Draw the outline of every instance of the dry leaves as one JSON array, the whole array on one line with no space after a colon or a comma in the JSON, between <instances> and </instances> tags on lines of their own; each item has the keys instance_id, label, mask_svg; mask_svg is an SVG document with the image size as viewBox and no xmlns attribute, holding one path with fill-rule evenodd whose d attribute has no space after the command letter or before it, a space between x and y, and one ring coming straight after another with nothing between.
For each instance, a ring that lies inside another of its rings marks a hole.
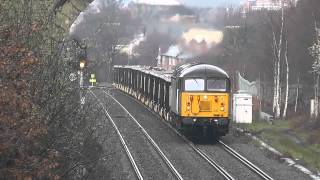
<instances>
[{"instance_id":1,"label":"dry leaves","mask_svg":"<svg viewBox=\"0 0 320 180\"><path fill-rule=\"evenodd\" d=\"M32 177L48 177L52 179L59 179L59 177L51 172L51 170L56 168L60 165L56 162L56 156L52 152L48 151L45 157L39 152L43 151L47 151L38 141L47 134L47 128L40 116L33 112L35 105L31 99L28 87L32 80L31 76L34 69L38 64L38 60L34 55L34 53L19 45L15 44L12 44L0 47L0 81L1 85L0 96L0 167L6 167L0 174L3 177L7 177L17 179L32 179Z\"/></svg>"}]
</instances>

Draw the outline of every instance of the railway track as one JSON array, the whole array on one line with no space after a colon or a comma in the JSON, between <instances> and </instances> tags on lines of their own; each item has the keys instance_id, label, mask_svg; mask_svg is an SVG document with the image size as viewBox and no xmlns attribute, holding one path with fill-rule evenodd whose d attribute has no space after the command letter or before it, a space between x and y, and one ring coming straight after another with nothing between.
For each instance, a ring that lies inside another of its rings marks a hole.
<instances>
[{"instance_id":1,"label":"railway track","mask_svg":"<svg viewBox=\"0 0 320 180\"><path fill-rule=\"evenodd\" d=\"M247 159L241 155L233 149L226 144L220 140L218 142L224 149L225 150L235 158L245 165L250 169L253 171L263 179L268 180L273 180L273 178L271 177L262 170Z\"/></svg>"},{"instance_id":2,"label":"railway track","mask_svg":"<svg viewBox=\"0 0 320 180\"><path fill-rule=\"evenodd\" d=\"M192 142L188 140L178 132L171 126L169 126L170 128L176 132L179 136L185 140L194 151L198 154L208 163L220 173L225 179L230 180L234 180L234 179L225 169L220 166L212 159L205 153L200 149L195 146ZM137 124L139 124L139 127L143 129L144 132L146 132L144 129L138 122L124 106L116 99L111 95L108 92L104 91L105 94L111 98L123 108L129 116L131 116ZM167 125L169 124L167 123L166 123Z\"/></svg>"},{"instance_id":3,"label":"railway track","mask_svg":"<svg viewBox=\"0 0 320 180\"><path fill-rule=\"evenodd\" d=\"M195 145L194 143L189 140L168 123L162 119L158 114L153 111L148 107L146 108L153 114L161 118L162 122L185 141L195 152L214 168L226 179L230 180L234 180L235 178L222 167L217 163L208 155L200 148ZM273 180L273 178L271 177L266 173L247 159L241 155L233 149L226 144L220 140L218 142L225 151L229 153L229 154L240 162L260 177L265 180ZM103 92L112 98L119 104L121 103L117 101L117 100L106 91ZM123 94L131 98L130 96L124 93ZM133 98L134 100L140 103L138 100Z\"/></svg>"},{"instance_id":4,"label":"railway track","mask_svg":"<svg viewBox=\"0 0 320 180\"><path fill-rule=\"evenodd\" d=\"M183 180L182 176L180 174L172 164L170 161L156 143L147 132L133 116L115 99L111 96L109 95L115 102L119 104L120 107L124 110L126 114L130 116L135 123L139 128L148 141L159 155L163 161L168 167L169 169L175 177L179 180ZM119 130L112 117L105 107L103 105L101 101L96 95L94 92L89 89L90 93L97 99L99 103L102 107L108 118L116 130L117 133L126 152L128 157L137 177L139 180L143 180L144 179L138 167L137 166L135 161L127 145L126 144L124 139ZM104 92L108 95L105 91Z\"/></svg>"},{"instance_id":5,"label":"railway track","mask_svg":"<svg viewBox=\"0 0 320 180\"><path fill-rule=\"evenodd\" d=\"M119 138L123 147L124 148L128 158L129 158L131 164L133 169L134 169L136 176L139 180L143 180L145 178L143 178L139 169L137 166L137 165L123 137L118 128L113 119L109 113L103 105L103 104L100 100L94 93L94 92L89 89L89 92L96 98L99 103L101 107L104 111L109 120L116 131Z\"/></svg>"},{"instance_id":6,"label":"railway track","mask_svg":"<svg viewBox=\"0 0 320 180\"><path fill-rule=\"evenodd\" d=\"M235 178L222 167L216 162L208 155L202 150L194 145L191 141L187 139L182 135L175 129L170 125L168 125L171 129L187 143L192 149L208 163L220 173L225 179L230 180L235 180Z\"/></svg>"}]
</instances>

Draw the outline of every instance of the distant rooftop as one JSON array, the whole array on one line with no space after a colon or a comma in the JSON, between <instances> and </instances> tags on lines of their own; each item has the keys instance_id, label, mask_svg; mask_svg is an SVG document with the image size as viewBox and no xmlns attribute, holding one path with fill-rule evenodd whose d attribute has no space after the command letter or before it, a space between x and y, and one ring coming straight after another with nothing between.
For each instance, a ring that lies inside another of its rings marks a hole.
<instances>
[{"instance_id":1,"label":"distant rooftop","mask_svg":"<svg viewBox=\"0 0 320 180\"><path fill-rule=\"evenodd\" d=\"M181 5L181 3L176 0L133 0L134 3L141 4L157 5L166 6L174 6Z\"/></svg>"},{"instance_id":2,"label":"distant rooftop","mask_svg":"<svg viewBox=\"0 0 320 180\"><path fill-rule=\"evenodd\" d=\"M180 49L178 45L174 45L170 46L167 52L161 55L166 56L174 57L182 59L187 59L195 57L192 53L183 51Z\"/></svg>"}]
</instances>

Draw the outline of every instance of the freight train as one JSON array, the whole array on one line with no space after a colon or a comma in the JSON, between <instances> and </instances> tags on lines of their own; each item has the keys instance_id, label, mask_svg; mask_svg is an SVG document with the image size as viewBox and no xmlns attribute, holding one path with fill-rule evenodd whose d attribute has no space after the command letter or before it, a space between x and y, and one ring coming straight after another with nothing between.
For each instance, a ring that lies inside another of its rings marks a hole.
<instances>
[{"instance_id":1,"label":"freight train","mask_svg":"<svg viewBox=\"0 0 320 180\"><path fill-rule=\"evenodd\" d=\"M138 99L155 111L172 124L179 129L190 127L201 129L204 135L214 138L218 138L228 133L231 116L231 100L230 96L231 90L231 82L227 73L219 67L210 64L194 63L189 63L176 67L174 70L168 71L153 67L139 66L114 66L113 77L115 86Z\"/></svg>"}]
</instances>

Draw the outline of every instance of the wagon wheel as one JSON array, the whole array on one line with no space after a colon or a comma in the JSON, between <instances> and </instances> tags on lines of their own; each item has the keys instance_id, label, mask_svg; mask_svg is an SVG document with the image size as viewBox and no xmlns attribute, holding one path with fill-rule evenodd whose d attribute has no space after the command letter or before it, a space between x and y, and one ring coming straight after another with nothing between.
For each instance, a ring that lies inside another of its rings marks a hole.
<instances>
[{"instance_id":1,"label":"wagon wheel","mask_svg":"<svg viewBox=\"0 0 320 180\"><path fill-rule=\"evenodd\" d=\"M175 127L180 131L184 130L183 129L183 125L182 121L179 116L176 116L175 121Z\"/></svg>"}]
</instances>

